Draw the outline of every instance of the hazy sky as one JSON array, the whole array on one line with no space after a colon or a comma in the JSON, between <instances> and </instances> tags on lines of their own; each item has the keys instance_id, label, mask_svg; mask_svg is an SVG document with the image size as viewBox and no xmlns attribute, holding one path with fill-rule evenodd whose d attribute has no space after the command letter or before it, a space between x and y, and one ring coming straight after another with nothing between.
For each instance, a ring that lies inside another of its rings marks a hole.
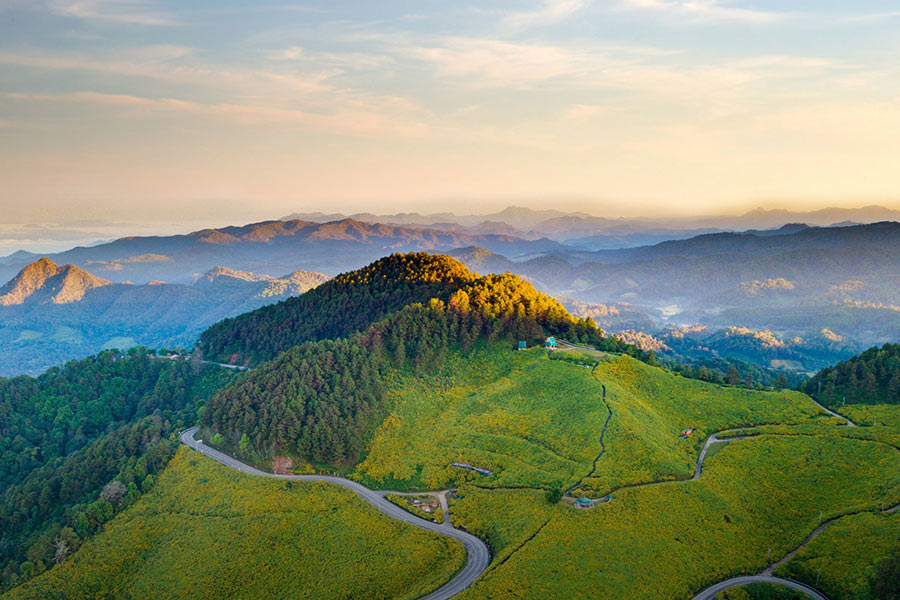
<instances>
[{"instance_id":1,"label":"hazy sky","mask_svg":"<svg viewBox=\"0 0 900 600\"><path fill-rule=\"evenodd\" d=\"M0 0L0 200L4 222L61 218L200 219L212 209L211 218L272 217L301 209L488 211L509 204L582 208L606 214L732 212L754 205L798 207L900 203L900 16L895 0L564 0L501 2L360 0L291 2L155 2L136 0Z\"/></svg>"}]
</instances>

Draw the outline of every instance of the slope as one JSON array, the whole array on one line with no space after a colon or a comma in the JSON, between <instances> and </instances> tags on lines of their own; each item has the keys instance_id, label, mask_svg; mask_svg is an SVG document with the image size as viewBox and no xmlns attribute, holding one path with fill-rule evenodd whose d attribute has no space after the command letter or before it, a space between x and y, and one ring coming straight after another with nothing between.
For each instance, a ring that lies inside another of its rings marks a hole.
<instances>
[{"instance_id":1,"label":"slope","mask_svg":"<svg viewBox=\"0 0 900 600\"><path fill-rule=\"evenodd\" d=\"M435 589L463 565L465 556L461 544L386 517L348 491L332 485L317 483L284 483L238 474L182 447L161 476L151 492L107 525L104 531L68 560L2 597L10 599L68 599L107 597L162 598L211 598L216 597L413 599Z\"/></svg>"}]
</instances>

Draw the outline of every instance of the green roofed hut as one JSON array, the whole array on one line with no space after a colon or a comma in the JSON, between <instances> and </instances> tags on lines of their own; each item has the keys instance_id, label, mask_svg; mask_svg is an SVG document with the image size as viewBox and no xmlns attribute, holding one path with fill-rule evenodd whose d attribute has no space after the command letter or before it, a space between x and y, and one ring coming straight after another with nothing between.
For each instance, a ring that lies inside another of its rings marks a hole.
<instances>
[{"instance_id":1,"label":"green roofed hut","mask_svg":"<svg viewBox=\"0 0 900 600\"><path fill-rule=\"evenodd\" d=\"M557 348L557 341L554 336L553 338L552 336L547 338L544 344L545 349L546 348Z\"/></svg>"},{"instance_id":2,"label":"green roofed hut","mask_svg":"<svg viewBox=\"0 0 900 600\"><path fill-rule=\"evenodd\" d=\"M526 341L519 341L518 344L518 350L525 350L527 349L527 345Z\"/></svg>"},{"instance_id":3,"label":"green roofed hut","mask_svg":"<svg viewBox=\"0 0 900 600\"><path fill-rule=\"evenodd\" d=\"M592 499L585 497L581 497L575 500L574 504L576 508L585 509L589 509L594 507L594 502Z\"/></svg>"}]
</instances>

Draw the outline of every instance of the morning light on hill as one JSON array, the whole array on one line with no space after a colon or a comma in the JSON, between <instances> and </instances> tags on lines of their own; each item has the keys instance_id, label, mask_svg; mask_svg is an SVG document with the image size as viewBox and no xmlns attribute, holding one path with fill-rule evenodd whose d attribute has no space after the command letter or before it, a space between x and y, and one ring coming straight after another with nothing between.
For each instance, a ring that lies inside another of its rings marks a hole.
<instances>
[{"instance_id":1,"label":"morning light on hill","mask_svg":"<svg viewBox=\"0 0 900 600\"><path fill-rule=\"evenodd\" d=\"M900 596L900 98L896 34L900 13L888 0L837 2L754 0L542 0L426 3L325 1L11 0L0 6L0 600L325 600L897 600Z\"/></svg>"}]
</instances>

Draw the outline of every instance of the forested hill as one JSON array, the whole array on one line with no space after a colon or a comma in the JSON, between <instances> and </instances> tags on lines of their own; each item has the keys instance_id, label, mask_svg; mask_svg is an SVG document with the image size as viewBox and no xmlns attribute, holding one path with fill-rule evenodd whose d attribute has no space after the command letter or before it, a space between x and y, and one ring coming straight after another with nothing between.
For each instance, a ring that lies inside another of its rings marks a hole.
<instances>
[{"instance_id":1,"label":"forested hill","mask_svg":"<svg viewBox=\"0 0 900 600\"><path fill-rule=\"evenodd\" d=\"M844 402L854 404L900 404L900 344L886 344L880 347L874 347L853 358L822 370L805 384L802 390L826 406L836 406Z\"/></svg>"},{"instance_id":2,"label":"forested hill","mask_svg":"<svg viewBox=\"0 0 900 600\"><path fill-rule=\"evenodd\" d=\"M452 293L475 280L476 276L462 264L446 256L421 252L391 255L357 271L342 274L304 294L216 324L202 334L198 346L205 359L236 364L251 364L274 358L281 352L304 342L343 337L360 330L411 303L426 302L432 298L447 300Z\"/></svg>"},{"instance_id":3,"label":"forested hill","mask_svg":"<svg viewBox=\"0 0 900 600\"><path fill-rule=\"evenodd\" d=\"M437 290L447 293L449 285L461 285L446 298L408 305L349 338L303 343L249 373L209 400L201 418L208 440L234 449L246 458L290 454L323 466L345 467L358 461L369 439L390 408L385 390L386 377L398 372L421 372L439 367L449 352L467 353L474 345L503 341L512 349L517 339L539 344L548 334L588 343L610 350L628 351L647 360L648 356L614 338L605 338L591 320L575 319L555 300L535 290L532 285L509 273L475 278L448 258L417 255L396 256L352 276L351 281L358 282L354 297L362 300L362 310L372 317L389 305L373 300L397 286L380 271L386 265L405 277L398 286L408 285L407 270L396 268L407 263L417 266L418 275L406 296L425 293L418 281L438 282L430 265L438 265L454 274L455 280ZM325 320L319 331L339 325ZM257 336L264 340L269 334L262 326ZM387 295L390 302L399 302L403 296ZM286 343L291 337L280 335L277 342ZM367 280L376 288L367 293ZM301 305L306 312L314 307ZM277 321L268 326L281 327Z\"/></svg>"},{"instance_id":4,"label":"forested hill","mask_svg":"<svg viewBox=\"0 0 900 600\"><path fill-rule=\"evenodd\" d=\"M0 380L0 570L0 590L38 573L58 560L60 548L71 551L117 512L130 505L153 484L153 475L164 468L178 444L168 438L184 423L193 422L199 405L235 375L230 370L153 357L138 347L125 355L109 351L87 359L53 368L38 378L24 376Z\"/></svg>"}]
</instances>

